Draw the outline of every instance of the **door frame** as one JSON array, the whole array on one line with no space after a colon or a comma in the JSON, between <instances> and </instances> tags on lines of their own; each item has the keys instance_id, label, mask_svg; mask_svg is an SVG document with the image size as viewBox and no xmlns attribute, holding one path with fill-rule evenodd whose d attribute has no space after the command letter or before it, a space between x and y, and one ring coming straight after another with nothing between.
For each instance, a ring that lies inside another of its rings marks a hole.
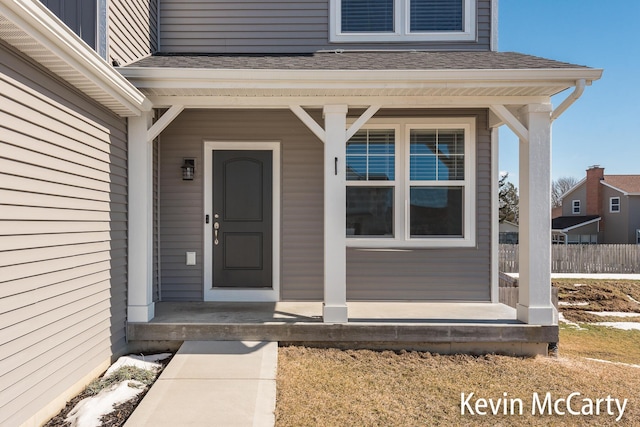
<instances>
[{"instance_id":1,"label":"door frame","mask_svg":"<svg viewBox=\"0 0 640 427\"><path fill-rule=\"evenodd\" d=\"M204 140L204 212L203 217L204 229L204 253L203 257L204 269L204 301L228 301L251 302L279 301L280 297L280 229L281 215L280 201L281 197L280 186L280 172L281 162L280 157L281 143L276 141L251 142L213 141ZM272 152L272 234L273 238L272 257L272 289L261 289L213 288L213 175L212 171L213 161L213 152L217 150L260 150ZM209 225L204 219L209 214Z\"/></svg>"}]
</instances>

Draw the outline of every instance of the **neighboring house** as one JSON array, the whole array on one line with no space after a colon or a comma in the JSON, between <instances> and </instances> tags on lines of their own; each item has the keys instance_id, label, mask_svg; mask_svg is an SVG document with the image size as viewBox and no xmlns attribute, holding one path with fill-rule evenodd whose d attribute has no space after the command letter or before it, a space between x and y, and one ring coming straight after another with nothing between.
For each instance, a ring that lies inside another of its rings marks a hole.
<instances>
[{"instance_id":1,"label":"neighboring house","mask_svg":"<svg viewBox=\"0 0 640 427\"><path fill-rule=\"evenodd\" d=\"M552 226L552 238L554 243L567 243L640 244L640 175L604 175L604 168L593 166L586 171L586 177L562 195L562 216L553 219Z\"/></svg>"},{"instance_id":2,"label":"neighboring house","mask_svg":"<svg viewBox=\"0 0 640 427\"><path fill-rule=\"evenodd\" d=\"M549 241L551 124L603 71L517 53L497 52L497 0L466 0L414 3L401 0L374 2L388 9L368 12L354 0L318 0L266 2L148 0L64 1L1 0L0 5L0 347L0 425L39 424L132 344L127 338L127 325L145 325L154 318L156 305L168 301L321 301L326 324L349 324L348 300L498 303L498 127L505 124L520 138L520 296L516 318L530 326L499 338L510 345L530 344L526 351L543 353L547 342L531 340L543 328L557 338L557 313L551 302ZM573 93L554 110L549 98L569 88ZM468 325L457 326L462 337Z\"/></svg>"},{"instance_id":3,"label":"neighboring house","mask_svg":"<svg viewBox=\"0 0 640 427\"><path fill-rule=\"evenodd\" d=\"M508 221L503 221L499 223L499 243L506 244L518 244L518 240L519 228L518 224L515 224Z\"/></svg>"}]
</instances>

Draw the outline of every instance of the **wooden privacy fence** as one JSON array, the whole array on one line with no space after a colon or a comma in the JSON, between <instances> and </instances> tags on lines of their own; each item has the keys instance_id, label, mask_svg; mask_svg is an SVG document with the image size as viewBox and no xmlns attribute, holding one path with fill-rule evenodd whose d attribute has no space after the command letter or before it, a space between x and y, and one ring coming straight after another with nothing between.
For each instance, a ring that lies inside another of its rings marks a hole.
<instances>
[{"instance_id":1,"label":"wooden privacy fence","mask_svg":"<svg viewBox=\"0 0 640 427\"><path fill-rule=\"evenodd\" d=\"M640 245L627 244L623 245L579 245L552 245L552 272L557 273L640 273ZM518 260L519 254L519 245L500 244L499 255L499 270L503 272L519 272Z\"/></svg>"}]
</instances>

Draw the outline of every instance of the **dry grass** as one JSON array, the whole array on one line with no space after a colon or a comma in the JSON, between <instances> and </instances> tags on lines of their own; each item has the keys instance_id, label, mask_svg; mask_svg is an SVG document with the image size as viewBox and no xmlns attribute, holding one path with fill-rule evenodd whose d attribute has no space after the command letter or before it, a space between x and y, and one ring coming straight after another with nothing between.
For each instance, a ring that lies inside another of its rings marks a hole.
<instances>
[{"instance_id":1,"label":"dry grass","mask_svg":"<svg viewBox=\"0 0 640 427\"><path fill-rule=\"evenodd\" d=\"M560 330L560 351L561 355L574 357L586 357L611 361L640 365L640 331L635 330L631 331L627 331L600 326L583 324L579 330L574 327L561 325ZM640 376L640 368L636 374Z\"/></svg>"},{"instance_id":2,"label":"dry grass","mask_svg":"<svg viewBox=\"0 0 640 427\"><path fill-rule=\"evenodd\" d=\"M294 426L509 426L640 425L640 368L590 361L585 357L640 365L640 331L624 331L584 324L581 329L562 327L560 333L560 358L522 358L492 355L481 357L462 355L447 356L416 352L403 353L286 347L279 349L278 364L276 423L278 427ZM559 280L553 282L559 289L560 301L576 302L589 301L589 306L562 306L561 310L567 319L577 322L620 321L620 318L604 318L591 315L585 311L603 311L640 312L640 306L629 299L627 294L640 302L640 283L629 281ZM543 394L551 391L553 398L566 398L571 392L580 392L582 397L630 399L621 422L611 416L531 415L531 401L534 391ZM461 393L472 393L478 397L498 399L504 396L523 399L524 415L461 415Z\"/></svg>"},{"instance_id":3,"label":"dry grass","mask_svg":"<svg viewBox=\"0 0 640 427\"><path fill-rule=\"evenodd\" d=\"M361 350L349 351L287 347L279 350L277 413L277 426L448 426L471 425L485 426L600 425L640 425L640 369L594 362L579 358L521 358L492 355L477 357L464 355L444 356L416 352L398 353ZM590 398L618 397L630 399L624 417L618 424L611 416L587 417L531 415L531 399L534 392L545 394L548 390L554 397L565 397L575 390ZM461 415L461 393L471 393L479 397L498 399L506 392L509 398L522 398L524 404L523 416L486 415Z\"/></svg>"},{"instance_id":4,"label":"dry grass","mask_svg":"<svg viewBox=\"0 0 640 427\"><path fill-rule=\"evenodd\" d=\"M559 301L570 303L588 302L587 306L561 306L560 309L568 320L575 322L590 322L621 321L619 317L602 317L587 313L589 311L632 312L640 312L640 305L631 300L628 295L640 302L640 282L628 280L611 280L564 279L553 281L553 285L558 288ZM640 322L640 317L623 318L627 322Z\"/></svg>"}]
</instances>

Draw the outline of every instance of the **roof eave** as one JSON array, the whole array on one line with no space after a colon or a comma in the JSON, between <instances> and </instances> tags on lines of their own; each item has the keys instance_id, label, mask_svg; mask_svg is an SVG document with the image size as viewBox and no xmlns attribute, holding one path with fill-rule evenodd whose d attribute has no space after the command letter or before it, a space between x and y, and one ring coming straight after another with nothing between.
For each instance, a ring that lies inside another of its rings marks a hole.
<instances>
[{"instance_id":1,"label":"roof eave","mask_svg":"<svg viewBox=\"0 0 640 427\"><path fill-rule=\"evenodd\" d=\"M41 3L25 0L11 0L0 3L0 27L6 27L4 41L50 70L90 97L101 103L120 116L136 116L151 108L151 104L140 91L88 46ZM51 63L56 65L55 69L51 69Z\"/></svg>"},{"instance_id":2,"label":"roof eave","mask_svg":"<svg viewBox=\"0 0 640 427\"><path fill-rule=\"evenodd\" d=\"M589 84L601 77L603 70L587 68L519 69L476 69L454 70L449 69L427 70L301 70L279 69L218 69L152 67L124 67L117 70L124 76L135 81L162 81L166 84L172 82L176 84L187 82L193 84L197 82L236 81L289 82L301 81L326 82L380 82L391 83L396 82L409 83L484 84L532 84L565 83L567 88L575 85L576 80L583 79Z\"/></svg>"}]
</instances>

